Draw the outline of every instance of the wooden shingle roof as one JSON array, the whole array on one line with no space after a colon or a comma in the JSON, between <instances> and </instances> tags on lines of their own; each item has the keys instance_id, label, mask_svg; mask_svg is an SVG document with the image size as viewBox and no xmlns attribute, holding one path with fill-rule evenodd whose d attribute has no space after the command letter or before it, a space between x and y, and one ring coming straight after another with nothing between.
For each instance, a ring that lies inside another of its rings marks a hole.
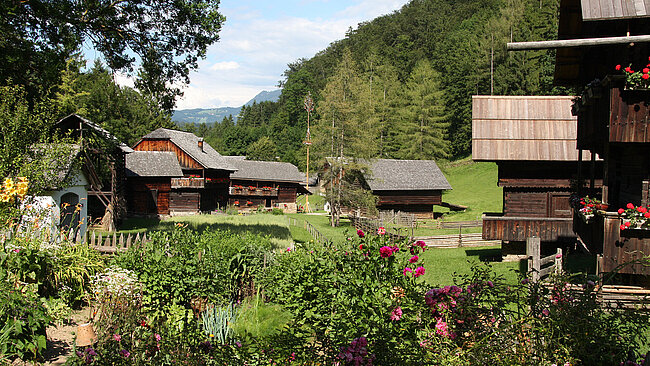
<instances>
[{"instance_id":1,"label":"wooden shingle roof","mask_svg":"<svg viewBox=\"0 0 650 366\"><path fill-rule=\"evenodd\" d=\"M183 172L176 156L173 152L145 151L136 151L126 155L126 177L183 177Z\"/></svg>"},{"instance_id":2,"label":"wooden shingle roof","mask_svg":"<svg viewBox=\"0 0 650 366\"><path fill-rule=\"evenodd\" d=\"M610 1L594 0L581 0L582 19L586 21L600 20L624 19L646 17L650 16L650 0L614 0Z\"/></svg>"},{"instance_id":3,"label":"wooden shingle roof","mask_svg":"<svg viewBox=\"0 0 650 366\"><path fill-rule=\"evenodd\" d=\"M577 130L577 118L571 114L572 97L568 96L473 96L472 117L472 160L485 161L520 160L525 161L578 161L578 151L576 146ZM590 159L589 153L585 151L582 159Z\"/></svg>"},{"instance_id":4,"label":"wooden shingle roof","mask_svg":"<svg viewBox=\"0 0 650 366\"><path fill-rule=\"evenodd\" d=\"M372 161L370 165L371 175L365 178L371 190L375 191L392 190L448 190L452 189L441 170L433 160L406 160L384 159L378 159Z\"/></svg>"},{"instance_id":5,"label":"wooden shingle roof","mask_svg":"<svg viewBox=\"0 0 650 366\"><path fill-rule=\"evenodd\" d=\"M290 163L246 160L244 156L224 156L228 163L238 170L230 175L231 179L255 180L260 181L290 182L301 183L305 182L304 175L301 174L296 166Z\"/></svg>"},{"instance_id":6,"label":"wooden shingle roof","mask_svg":"<svg viewBox=\"0 0 650 366\"><path fill-rule=\"evenodd\" d=\"M237 169L230 165L226 159L210 146L207 142L203 142L203 149L199 148L199 137L192 133L164 128L159 128L144 136L142 139L156 139L169 140L177 146L206 169L214 169L234 171Z\"/></svg>"}]
</instances>

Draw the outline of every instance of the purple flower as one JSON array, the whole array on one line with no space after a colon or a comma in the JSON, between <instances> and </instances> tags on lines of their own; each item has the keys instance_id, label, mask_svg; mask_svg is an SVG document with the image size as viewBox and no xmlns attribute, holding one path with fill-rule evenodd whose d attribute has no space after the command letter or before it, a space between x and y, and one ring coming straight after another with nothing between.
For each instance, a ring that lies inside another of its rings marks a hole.
<instances>
[{"instance_id":1,"label":"purple flower","mask_svg":"<svg viewBox=\"0 0 650 366\"><path fill-rule=\"evenodd\" d=\"M96 351L92 348L88 348L84 351L89 355L91 356L95 356L97 355Z\"/></svg>"},{"instance_id":2,"label":"purple flower","mask_svg":"<svg viewBox=\"0 0 650 366\"><path fill-rule=\"evenodd\" d=\"M119 353L122 357L127 358L130 356L130 352L128 350L124 349L122 349Z\"/></svg>"},{"instance_id":3,"label":"purple flower","mask_svg":"<svg viewBox=\"0 0 650 366\"><path fill-rule=\"evenodd\" d=\"M363 231L359 229L358 231L357 229L357 235L361 238L363 238L365 235Z\"/></svg>"},{"instance_id":4,"label":"purple flower","mask_svg":"<svg viewBox=\"0 0 650 366\"><path fill-rule=\"evenodd\" d=\"M154 335L154 339L155 338L157 342L161 342L160 341L162 338L160 334L155 333Z\"/></svg>"},{"instance_id":5,"label":"purple flower","mask_svg":"<svg viewBox=\"0 0 650 366\"><path fill-rule=\"evenodd\" d=\"M487 286L491 288L495 286L494 285L492 281L487 281Z\"/></svg>"},{"instance_id":6,"label":"purple flower","mask_svg":"<svg viewBox=\"0 0 650 366\"><path fill-rule=\"evenodd\" d=\"M416 278L424 274L425 272L425 268L421 266L416 268L413 274L413 277Z\"/></svg>"},{"instance_id":7,"label":"purple flower","mask_svg":"<svg viewBox=\"0 0 650 366\"><path fill-rule=\"evenodd\" d=\"M521 283L525 285L529 283L529 279L527 278L523 278L525 279L522 279Z\"/></svg>"},{"instance_id":8,"label":"purple flower","mask_svg":"<svg viewBox=\"0 0 650 366\"><path fill-rule=\"evenodd\" d=\"M112 338L116 341L118 342L121 341L121 335L117 334L114 334Z\"/></svg>"},{"instance_id":9,"label":"purple flower","mask_svg":"<svg viewBox=\"0 0 650 366\"><path fill-rule=\"evenodd\" d=\"M418 261L419 259L420 258L416 255L415 255L409 259L410 264L411 263L414 263Z\"/></svg>"},{"instance_id":10,"label":"purple flower","mask_svg":"<svg viewBox=\"0 0 650 366\"><path fill-rule=\"evenodd\" d=\"M241 342L237 341L236 340L235 345L239 348L243 347L242 346Z\"/></svg>"},{"instance_id":11,"label":"purple flower","mask_svg":"<svg viewBox=\"0 0 650 366\"><path fill-rule=\"evenodd\" d=\"M544 309L543 308L542 313L544 316L549 316L550 312L548 309Z\"/></svg>"},{"instance_id":12,"label":"purple flower","mask_svg":"<svg viewBox=\"0 0 650 366\"><path fill-rule=\"evenodd\" d=\"M391 312L390 319L392 321L396 321L400 320L403 314L401 307L397 307Z\"/></svg>"},{"instance_id":13,"label":"purple flower","mask_svg":"<svg viewBox=\"0 0 650 366\"><path fill-rule=\"evenodd\" d=\"M406 277L407 273L411 273L412 271L412 269L408 267L405 267L403 271L403 275L405 275Z\"/></svg>"},{"instance_id":14,"label":"purple flower","mask_svg":"<svg viewBox=\"0 0 650 366\"><path fill-rule=\"evenodd\" d=\"M387 246L384 246L380 248L380 255L382 258L386 258L390 257L393 253L393 249L391 247Z\"/></svg>"}]
</instances>

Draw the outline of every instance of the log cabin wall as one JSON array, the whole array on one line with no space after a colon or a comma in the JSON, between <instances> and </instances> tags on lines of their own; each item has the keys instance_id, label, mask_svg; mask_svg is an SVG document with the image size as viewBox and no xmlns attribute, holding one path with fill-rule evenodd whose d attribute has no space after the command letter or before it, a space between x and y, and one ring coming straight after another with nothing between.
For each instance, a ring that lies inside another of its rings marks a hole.
<instances>
[{"instance_id":1,"label":"log cabin wall","mask_svg":"<svg viewBox=\"0 0 650 366\"><path fill-rule=\"evenodd\" d=\"M297 198L297 188L293 187L289 187L285 186L286 187L279 187L278 192L278 198L277 202L280 203L295 203Z\"/></svg>"},{"instance_id":2,"label":"log cabin wall","mask_svg":"<svg viewBox=\"0 0 650 366\"><path fill-rule=\"evenodd\" d=\"M129 178L126 191L128 206L128 213L137 215L168 215L170 212L170 206L171 178L167 177L155 177L153 178Z\"/></svg>"},{"instance_id":3,"label":"log cabin wall","mask_svg":"<svg viewBox=\"0 0 650 366\"><path fill-rule=\"evenodd\" d=\"M137 151L170 151L175 153L183 170L190 169L195 169L200 170L204 167L168 139L147 139L145 140L141 140L133 149Z\"/></svg>"},{"instance_id":4,"label":"log cabin wall","mask_svg":"<svg viewBox=\"0 0 650 366\"><path fill-rule=\"evenodd\" d=\"M199 212L200 208L200 202L201 200L200 193L195 191L191 191L175 190L170 193L170 213L195 213Z\"/></svg>"}]
</instances>

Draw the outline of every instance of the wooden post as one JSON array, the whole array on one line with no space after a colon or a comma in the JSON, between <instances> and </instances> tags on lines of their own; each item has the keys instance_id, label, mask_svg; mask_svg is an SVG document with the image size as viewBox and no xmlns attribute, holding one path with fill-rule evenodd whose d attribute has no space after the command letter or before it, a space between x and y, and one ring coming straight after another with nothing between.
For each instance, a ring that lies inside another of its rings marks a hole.
<instances>
[{"instance_id":1,"label":"wooden post","mask_svg":"<svg viewBox=\"0 0 650 366\"><path fill-rule=\"evenodd\" d=\"M539 280L540 261L541 247L541 239L538 237L529 237L526 241L526 253L528 257L528 272L531 273L531 279L535 282Z\"/></svg>"},{"instance_id":2,"label":"wooden post","mask_svg":"<svg viewBox=\"0 0 650 366\"><path fill-rule=\"evenodd\" d=\"M561 248L557 248L554 264L555 272L555 274L559 274L562 273L563 269L563 253Z\"/></svg>"},{"instance_id":3,"label":"wooden post","mask_svg":"<svg viewBox=\"0 0 650 366\"><path fill-rule=\"evenodd\" d=\"M459 232L458 247L462 247L462 224L459 224Z\"/></svg>"}]
</instances>

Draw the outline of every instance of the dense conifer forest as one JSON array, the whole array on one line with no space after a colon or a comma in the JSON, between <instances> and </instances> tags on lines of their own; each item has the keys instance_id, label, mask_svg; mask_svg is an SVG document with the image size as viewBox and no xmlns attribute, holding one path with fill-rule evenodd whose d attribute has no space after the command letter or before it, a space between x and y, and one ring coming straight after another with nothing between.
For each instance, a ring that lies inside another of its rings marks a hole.
<instances>
[{"instance_id":1,"label":"dense conifer forest","mask_svg":"<svg viewBox=\"0 0 650 366\"><path fill-rule=\"evenodd\" d=\"M280 84L283 89L279 102L264 102L244 107L236 124L229 117L211 126L194 126L193 131L204 136L209 143L224 154L271 156L296 164L304 170L306 155L304 142L307 129L307 114L303 106L305 96L310 92L315 102L315 110L311 117L312 152L316 158L328 156L399 158L404 159L451 159L469 155L471 147L471 96L475 94L519 95L564 94L567 90L553 87L554 51L506 52L506 43L510 41L550 40L556 38L559 0L413 0L398 11L361 24L355 29L350 29L345 38L333 43L310 59L300 59L288 65Z\"/></svg>"}]
</instances>

